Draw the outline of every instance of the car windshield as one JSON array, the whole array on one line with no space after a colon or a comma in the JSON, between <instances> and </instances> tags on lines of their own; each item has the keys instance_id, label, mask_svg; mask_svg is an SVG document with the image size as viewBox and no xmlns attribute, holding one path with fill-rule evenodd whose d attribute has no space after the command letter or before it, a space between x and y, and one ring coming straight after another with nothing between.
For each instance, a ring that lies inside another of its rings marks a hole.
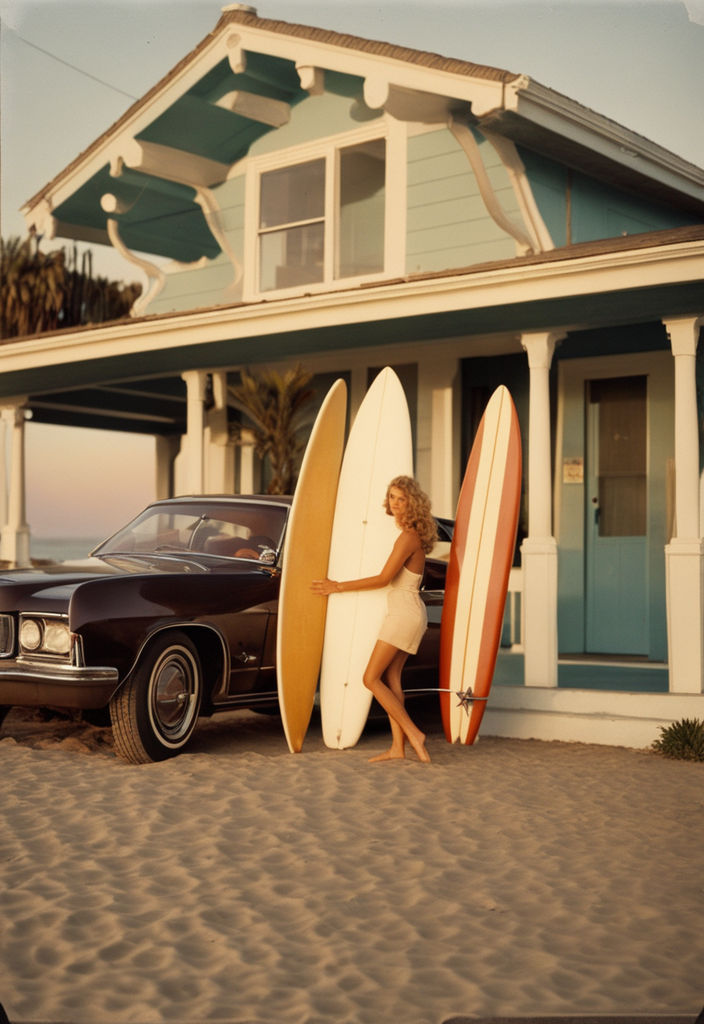
<instances>
[{"instance_id":1,"label":"car windshield","mask_svg":"<svg viewBox=\"0 0 704 1024\"><path fill-rule=\"evenodd\" d=\"M201 505L151 506L123 529L93 551L93 555L100 557L116 554L133 553L139 555L195 553L254 560L271 564L276 562L281 546L287 511L285 506L241 502L224 506L214 505L205 507Z\"/></svg>"}]
</instances>

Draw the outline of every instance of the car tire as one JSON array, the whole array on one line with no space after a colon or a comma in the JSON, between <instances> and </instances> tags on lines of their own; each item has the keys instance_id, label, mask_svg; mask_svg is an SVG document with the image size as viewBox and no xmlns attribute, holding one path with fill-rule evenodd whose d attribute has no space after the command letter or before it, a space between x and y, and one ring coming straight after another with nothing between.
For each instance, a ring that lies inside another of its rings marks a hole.
<instances>
[{"instance_id":1,"label":"car tire","mask_svg":"<svg viewBox=\"0 0 704 1024\"><path fill-rule=\"evenodd\" d=\"M201 665L196 646L183 632L169 632L160 635L145 651L124 685L111 701L110 710L115 752L125 760L134 763L145 763L165 760L178 754L188 742L196 725L201 703L203 686Z\"/></svg>"}]
</instances>

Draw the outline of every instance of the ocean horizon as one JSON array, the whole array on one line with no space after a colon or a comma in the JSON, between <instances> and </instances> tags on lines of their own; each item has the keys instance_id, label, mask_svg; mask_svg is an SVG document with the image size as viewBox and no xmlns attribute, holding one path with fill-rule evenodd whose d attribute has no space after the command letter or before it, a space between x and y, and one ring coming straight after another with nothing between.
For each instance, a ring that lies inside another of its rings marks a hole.
<instances>
[{"instance_id":1,"label":"ocean horizon","mask_svg":"<svg viewBox=\"0 0 704 1024\"><path fill-rule=\"evenodd\" d=\"M49 560L59 562L87 558L92 550L107 537L46 537L30 536L30 557L34 559Z\"/></svg>"}]
</instances>

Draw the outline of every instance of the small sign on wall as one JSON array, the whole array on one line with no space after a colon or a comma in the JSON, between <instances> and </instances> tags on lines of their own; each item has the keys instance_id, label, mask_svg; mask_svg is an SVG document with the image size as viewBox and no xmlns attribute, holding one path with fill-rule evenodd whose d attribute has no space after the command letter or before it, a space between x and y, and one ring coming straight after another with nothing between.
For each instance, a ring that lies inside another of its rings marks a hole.
<instances>
[{"instance_id":1,"label":"small sign on wall","mask_svg":"<svg viewBox=\"0 0 704 1024\"><path fill-rule=\"evenodd\" d=\"M563 459L563 483L568 484L582 484L584 481L584 461L583 457L572 457Z\"/></svg>"}]
</instances>

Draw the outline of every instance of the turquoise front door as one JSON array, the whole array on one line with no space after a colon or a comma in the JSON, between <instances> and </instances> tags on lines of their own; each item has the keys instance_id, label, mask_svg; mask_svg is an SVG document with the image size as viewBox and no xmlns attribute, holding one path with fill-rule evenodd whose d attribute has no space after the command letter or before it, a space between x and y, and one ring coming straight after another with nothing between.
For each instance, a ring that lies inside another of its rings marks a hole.
<instances>
[{"instance_id":1,"label":"turquoise front door","mask_svg":"<svg viewBox=\"0 0 704 1024\"><path fill-rule=\"evenodd\" d=\"M649 654L648 522L647 435L647 376L632 376L587 381L587 464L585 525L586 575L586 650L590 653L645 655Z\"/></svg>"}]
</instances>

